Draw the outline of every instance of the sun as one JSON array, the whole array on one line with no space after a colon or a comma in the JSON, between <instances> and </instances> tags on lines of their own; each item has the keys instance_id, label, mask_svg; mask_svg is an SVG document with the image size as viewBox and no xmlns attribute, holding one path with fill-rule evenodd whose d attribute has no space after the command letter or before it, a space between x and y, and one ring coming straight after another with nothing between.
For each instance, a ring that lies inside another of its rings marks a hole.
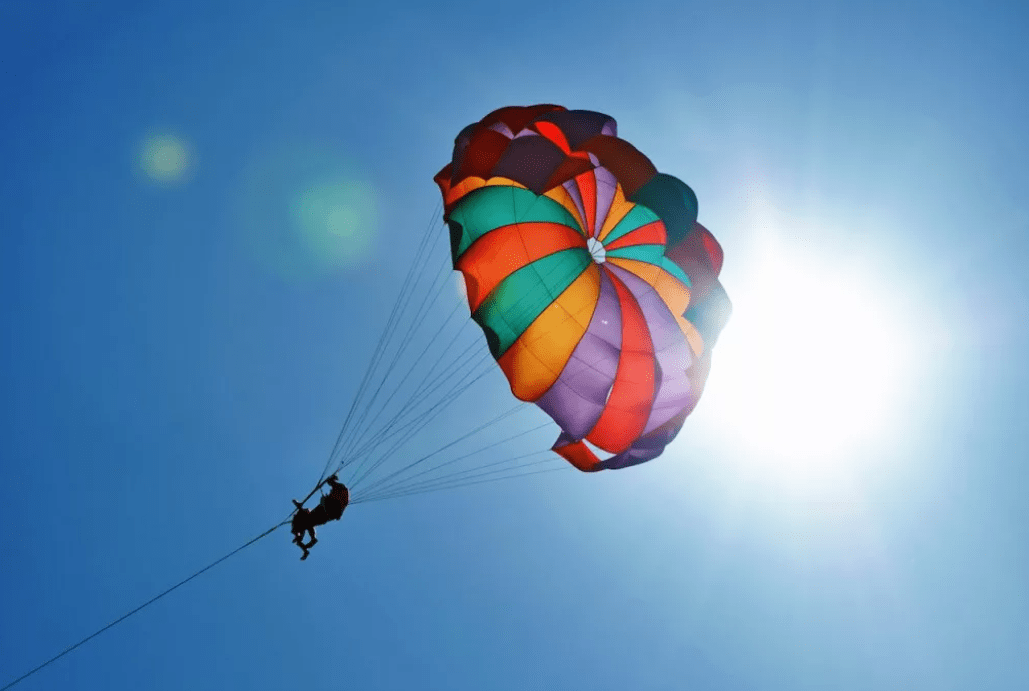
<instances>
[{"instance_id":1,"label":"sun","mask_svg":"<svg viewBox=\"0 0 1029 691\"><path fill-rule=\"evenodd\" d=\"M802 245L767 239L743 274L745 280L728 285L733 302L733 315L714 352L714 370L705 395L723 439L735 446L753 464L774 466L776 473L810 474L844 462L869 446L889 440L908 379L911 336L885 283L875 270L857 259L815 252Z\"/></svg>"}]
</instances>

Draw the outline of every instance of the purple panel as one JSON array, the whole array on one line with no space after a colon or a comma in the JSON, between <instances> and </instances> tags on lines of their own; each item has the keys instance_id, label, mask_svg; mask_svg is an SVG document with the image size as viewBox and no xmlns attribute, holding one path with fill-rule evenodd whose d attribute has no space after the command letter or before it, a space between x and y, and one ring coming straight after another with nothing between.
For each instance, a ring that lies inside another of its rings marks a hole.
<instances>
[{"instance_id":1,"label":"purple panel","mask_svg":"<svg viewBox=\"0 0 1029 691\"><path fill-rule=\"evenodd\" d=\"M649 433L672 418L691 402L692 398L690 382L686 372L693 362L693 355L673 315L652 286L630 272L607 262L603 267L612 271L623 281L637 301L647 322L655 350L655 355L662 374L659 387L656 393L644 434Z\"/></svg>"},{"instance_id":2,"label":"purple panel","mask_svg":"<svg viewBox=\"0 0 1029 691\"><path fill-rule=\"evenodd\" d=\"M627 450L608 459L601 461L600 465L605 469L619 469L639 464L653 459L660 455L664 449L664 445L657 448L638 448L635 444Z\"/></svg>"},{"instance_id":3,"label":"purple panel","mask_svg":"<svg viewBox=\"0 0 1029 691\"><path fill-rule=\"evenodd\" d=\"M582 198L577 185L574 179L566 181L563 185L564 189L568 192L576 206L584 223L587 219ZM587 237L591 236L591 229L587 228L582 228L583 233Z\"/></svg>"},{"instance_id":4,"label":"purple panel","mask_svg":"<svg viewBox=\"0 0 1029 691\"><path fill-rule=\"evenodd\" d=\"M558 379L536 403L555 420L560 427L575 439L582 439L593 427L603 411L617 371L621 341L621 316L617 294L609 278L601 272L600 294L588 328L567 362Z\"/></svg>"},{"instance_id":5,"label":"purple panel","mask_svg":"<svg viewBox=\"0 0 1029 691\"><path fill-rule=\"evenodd\" d=\"M592 236L596 237L599 233L608 214L615 195L617 185L617 181L613 173L607 169L602 167L594 168L596 179L597 194L596 227L593 231Z\"/></svg>"},{"instance_id":6,"label":"purple panel","mask_svg":"<svg viewBox=\"0 0 1029 691\"><path fill-rule=\"evenodd\" d=\"M489 126L489 128L499 133L504 135L510 139L514 139L514 134L505 122L498 121Z\"/></svg>"},{"instance_id":7,"label":"purple panel","mask_svg":"<svg viewBox=\"0 0 1029 691\"><path fill-rule=\"evenodd\" d=\"M595 220L593 228L584 228L587 237L596 237L602 227L614 198L617 185L617 180L611 172L604 168L598 167L592 171L596 193L596 206L593 210ZM588 218L584 207L584 203L576 178L565 182L563 186L570 194L584 220Z\"/></svg>"},{"instance_id":8,"label":"purple panel","mask_svg":"<svg viewBox=\"0 0 1029 691\"><path fill-rule=\"evenodd\" d=\"M464 127L455 139L454 153L453 158L456 159L459 154L463 154L464 150L470 143L473 134L478 127L478 123L474 123Z\"/></svg>"},{"instance_id":9,"label":"purple panel","mask_svg":"<svg viewBox=\"0 0 1029 691\"><path fill-rule=\"evenodd\" d=\"M617 469L639 464L653 459L660 455L680 430L687 415L680 413L653 431L637 439L629 449L600 463L604 469Z\"/></svg>"}]
</instances>

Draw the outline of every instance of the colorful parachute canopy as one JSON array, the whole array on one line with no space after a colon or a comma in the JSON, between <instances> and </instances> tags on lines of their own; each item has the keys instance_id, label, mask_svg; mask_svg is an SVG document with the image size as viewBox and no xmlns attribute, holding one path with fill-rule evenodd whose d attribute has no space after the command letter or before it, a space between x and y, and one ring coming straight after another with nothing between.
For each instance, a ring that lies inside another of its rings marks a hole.
<instances>
[{"instance_id":1,"label":"colorful parachute canopy","mask_svg":"<svg viewBox=\"0 0 1029 691\"><path fill-rule=\"evenodd\" d=\"M553 449L582 471L632 466L656 458L676 435L700 398L710 366L711 350L732 309L718 278L724 256L712 234L697 222L697 198L691 189L677 178L657 172L650 160L617 134L615 121L605 114L546 105L501 108L462 130L456 139L453 158L435 177L444 198L444 215L450 229L454 267L464 275L472 317L483 329L490 349L519 399L535 402L563 429ZM583 440L613 455L602 461Z\"/></svg>"}]
</instances>

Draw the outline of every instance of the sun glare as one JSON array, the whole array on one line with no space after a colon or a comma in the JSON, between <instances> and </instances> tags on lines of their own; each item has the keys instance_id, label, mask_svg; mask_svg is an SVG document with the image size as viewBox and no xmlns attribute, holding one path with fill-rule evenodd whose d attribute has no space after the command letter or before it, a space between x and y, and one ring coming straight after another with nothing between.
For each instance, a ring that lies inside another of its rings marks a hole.
<instances>
[{"instance_id":1,"label":"sun glare","mask_svg":"<svg viewBox=\"0 0 1029 691\"><path fill-rule=\"evenodd\" d=\"M715 366L706 396L723 434L740 445L743 455L757 463L773 464L777 474L789 470L808 473L842 463L865 445L887 438L903 391L910 343L902 321L894 313L890 294L878 285L875 274L855 260L817 256L802 248L769 241L745 273L746 281L729 286L734 308L732 318L715 350Z\"/></svg>"}]
</instances>

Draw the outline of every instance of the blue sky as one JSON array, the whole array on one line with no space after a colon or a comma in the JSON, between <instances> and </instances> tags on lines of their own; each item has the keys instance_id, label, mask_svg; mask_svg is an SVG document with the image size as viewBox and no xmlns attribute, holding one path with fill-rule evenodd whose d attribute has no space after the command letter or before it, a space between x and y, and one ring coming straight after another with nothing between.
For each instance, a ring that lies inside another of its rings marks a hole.
<instances>
[{"instance_id":1,"label":"blue sky","mask_svg":"<svg viewBox=\"0 0 1029 691\"><path fill-rule=\"evenodd\" d=\"M501 105L549 102L610 113L623 136L698 193L701 219L725 248L724 283L736 310L718 345L705 398L664 457L638 468L586 476L571 470L352 506L303 563L282 529L17 686L21 689L339 688L384 689L1011 689L1029 686L1027 465L1029 269L1027 11L1017 3L793 3L566 2L553 9L474 3L100 3L96 6L6 0L0 11L0 685L14 678L281 520L318 478L411 262L436 270L441 248L415 257L439 199L431 177L447 162L456 132ZM389 462L398 467L453 440L513 405L496 373L477 383ZM547 421L529 407L467 441L470 452ZM484 452L483 462L548 448L558 431L551 425ZM316 221L326 203L361 232L326 246ZM456 287L426 314L433 324L461 303ZM146 146L164 142L165 158L146 159Z\"/></svg>"}]
</instances>

